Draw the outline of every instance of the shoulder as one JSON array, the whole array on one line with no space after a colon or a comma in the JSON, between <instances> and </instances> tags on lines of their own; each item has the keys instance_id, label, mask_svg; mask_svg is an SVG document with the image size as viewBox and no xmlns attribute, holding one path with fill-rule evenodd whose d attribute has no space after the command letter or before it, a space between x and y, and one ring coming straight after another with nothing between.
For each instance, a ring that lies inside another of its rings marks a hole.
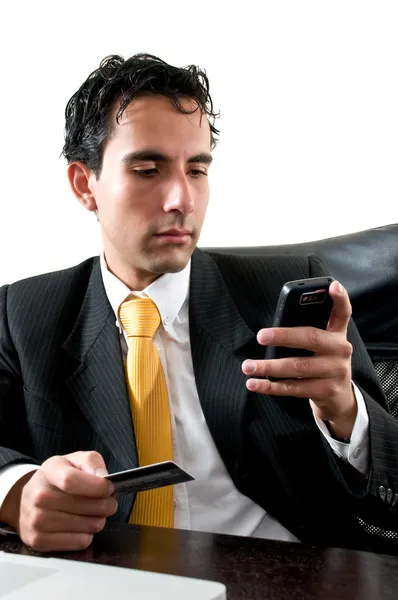
<instances>
[{"instance_id":1,"label":"shoulder","mask_svg":"<svg viewBox=\"0 0 398 600\"><path fill-rule=\"evenodd\" d=\"M47 273L37 275L17 281L7 286L10 293L16 293L46 289L53 292L55 288L63 283L75 281L86 278L84 276L89 276L93 267L98 261L98 257L92 257L79 264L68 268Z\"/></svg>"},{"instance_id":2,"label":"shoulder","mask_svg":"<svg viewBox=\"0 0 398 600\"><path fill-rule=\"evenodd\" d=\"M38 275L18 281L0 288L0 298L4 309L5 303L7 312L10 317L23 311L25 313L29 311L33 318L36 313L46 310L53 313L58 311L60 306L77 304L84 296L93 268L99 261L98 257L92 257L77 265L66 269Z\"/></svg>"},{"instance_id":3,"label":"shoulder","mask_svg":"<svg viewBox=\"0 0 398 600\"><path fill-rule=\"evenodd\" d=\"M239 311L252 328L258 326L258 322L264 322L273 315L279 294L284 284L290 281L328 274L321 261L315 256L270 254L258 255L238 255L214 252L205 252L206 261L212 261L221 275L229 294L235 303Z\"/></svg>"},{"instance_id":4,"label":"shoulder","mask_svg":"<svg viewBox=\"0 0 398 600\"><path fill-rule=\"evenodd\" d=\"M233 279L238 278L241 283L245 282L255 285L261 285L265 284L270 285L284 283L291 280L312 277L326 274L326 270L320 259L313 255L273 254L268 253L260 254L229 254L212 251L205 253L213 259L224 278Z\"/></svg>"}]
</instances>

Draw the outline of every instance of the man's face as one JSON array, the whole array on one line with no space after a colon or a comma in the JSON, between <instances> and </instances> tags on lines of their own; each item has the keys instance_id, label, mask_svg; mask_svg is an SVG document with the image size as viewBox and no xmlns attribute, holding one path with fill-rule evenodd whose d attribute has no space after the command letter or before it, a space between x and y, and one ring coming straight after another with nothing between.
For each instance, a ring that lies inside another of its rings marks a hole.
<instances>
[{"instance_id":1,"label":"man's face","mask_svg":"<svg viewBox=\"0 0 398 600\"><path fill-rule=\"evenodd\" d=\"M199 110L189 115L178 112L167 98L160 96L147 96L136 99L129 105L104 148L102 169L98 180L93 173L89 178L89 186L95 201L102 232L105 254L109 268L127 284L143 287L164 273L180 271L185 267L197 243L207 208L209 196L208 172L211 160L211 139L209 123ZM181 104L188 108L193 108L192 100L184 99Z\"/></svg>"}]
</instances>

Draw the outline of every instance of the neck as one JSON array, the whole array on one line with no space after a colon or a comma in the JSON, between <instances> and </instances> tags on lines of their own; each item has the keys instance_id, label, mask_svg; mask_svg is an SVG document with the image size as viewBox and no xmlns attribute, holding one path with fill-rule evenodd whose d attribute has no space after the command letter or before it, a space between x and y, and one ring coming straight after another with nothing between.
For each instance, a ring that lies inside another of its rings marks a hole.
<instances>
[{"instance_id":1,"label":"neck","mask_svg":"<svg viewBox=\"0 0 398 600\"><path fill-rule=\"evenodd\" d=\"M104 254L105 262L108 270L121 281L131 290L139 292L143 290L161 276L161 275L149 273L121 264L112 257L110 258L108 254Z\"/></svg>"}]
</instances>

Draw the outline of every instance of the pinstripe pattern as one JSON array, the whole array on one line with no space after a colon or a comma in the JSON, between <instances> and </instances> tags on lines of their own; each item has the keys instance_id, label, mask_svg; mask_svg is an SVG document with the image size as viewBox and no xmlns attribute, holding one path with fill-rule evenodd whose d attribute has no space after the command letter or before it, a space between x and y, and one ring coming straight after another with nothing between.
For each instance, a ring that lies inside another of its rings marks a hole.
<instances>
[{"instance_id":1,"label":"pinstripe pattern","mask_svg":"<svg viewBox=\"0 0 398 600\"><path fill-rule=\"evenodd\" d=\"M51 455L96 448L104 457L110 472L133 467L138 464L119 341L113 312L105 295L98 260L91 259L74 268L26 280L1 289L3 317L0 324L0 443L14 451L0 450L0 465L23 460L30 456L41 462ZM134 496L126 495L120 500L117 518L127 520Z\"/></svg>"},{"instance_id":2,"label":"pinstripe pattern","mask_svg":"<svg viewBox=\"0 0 398 600\"><path fill-rule=\"evenodd\" d=\"M286 281L325 274L323 264L315 257L310 258L291 256L246 257L194 252L192 268L190 310L191 341L196 382L205 417L223 459L237 487L273 514L300 539L332 545L352 545L359 547L366 543L356 524L357 514L372 523L392 529L398 529L397 510L383 505L377 493L380 484L398 492L398 473L396 465L398 454L398 423L387 414L385 398L369 357L352 323L349 329L349 337L354 346L353 363L353 377L362 390L370 417L372 469L366 495L366 482L354 471L336 458L317 429L307 402L298 399L266 397L247 392L240 367L243 358L262 358L265 350L256 343L255 336L259 329L271 325L280 289Z\"/></svg>"},{"instance_id":3,"label":"pinstripe pattern","mask_svg":"<svg viewBox=\"0 0 398 600\"><path fill-rule=\"evenodd\" d=\"M374 525L391 530L397 530L397 507L391 508L379 498L379 485L398 493L398 423L387 414L385 400L371 363L354 327L350 325L350 339L354 344L353 367L354 378L364 394L370 418L372 470L368 482L335 457L316 427L307 402L299 399L264 397L247 391L240 364L245 357L261 358L265 350L255 342L258 329L270 325L280 288L286 280L323 274L323 266L315 257L277 256L253 257L206 254L196 250L192 260L190 302L190 331L195 377L204 414L220 454L236 486L270 512L303 541L332 545L366 547L365 533L358 527L358 517ZM98 260L91 259L74 268L26 280L0 289L0 444L0 466L31 457L40 462L55 453L65 453L80 449L95 449L102 453L110 472L138 464L115 317L104 293ZM124 496L121 500L116 518L127 521L134 497Z\"/></svg>"}]
</instances>

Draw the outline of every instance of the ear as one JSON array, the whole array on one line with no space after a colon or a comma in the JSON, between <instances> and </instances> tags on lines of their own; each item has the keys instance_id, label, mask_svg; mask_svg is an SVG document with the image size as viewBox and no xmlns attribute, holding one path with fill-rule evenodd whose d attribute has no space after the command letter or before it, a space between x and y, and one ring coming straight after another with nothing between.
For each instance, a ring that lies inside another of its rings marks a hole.
<instances>
[{"instance_id":1,"label":"ear","mask_svg":"<svg viewBox=\"0 0 398 600\"><path fill-rule=\"evenodd\" d=\"M79 201L88 211L92 212L97 211L97 206L93 191L94 191L93 180L95 180L95 176L92 170L87 167L83 162L76 161L69 164L67 168L67 174L71 188L73 192Z\"/></svg>"}]
</instances>

